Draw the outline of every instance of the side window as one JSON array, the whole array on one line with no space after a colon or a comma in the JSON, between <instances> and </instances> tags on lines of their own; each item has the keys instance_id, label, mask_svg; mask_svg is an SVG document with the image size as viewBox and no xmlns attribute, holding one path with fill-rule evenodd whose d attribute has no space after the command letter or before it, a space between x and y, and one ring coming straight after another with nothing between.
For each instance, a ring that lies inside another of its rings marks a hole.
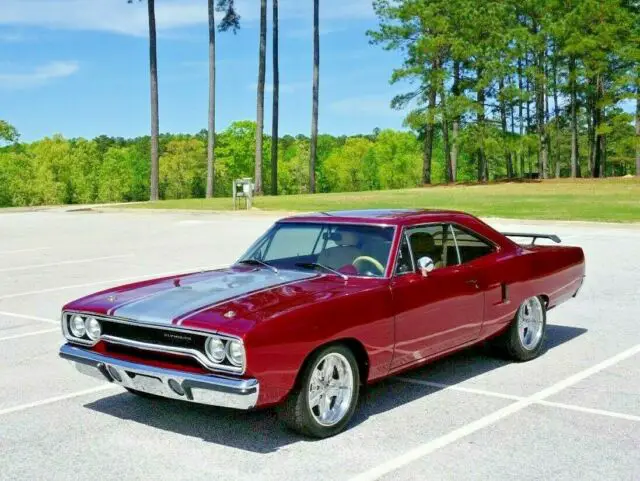
<instances>
[{"instance_id":1,"label":"side window","mask_svg":"<svg viewBox=\"0 0 640 481\"><path fill-rule=\"evenodd\" d=\"M408 243L407 238L405 234L403 234L402 239L400 246L396 267L396 274L401 275L409 272L413 272L414 270Z\"/></svg>"},{"instance_id":2,"label":"side window","mask_svg":"<svg viewBox=\"0 0 640 481\"><path fill-rule=\"evenodd\" d=\"M446 267L447 263L447 257L444 248L449 237L447 226L442 224L432 224L413 228L408 231L408 235L412 253L416 262L422 257L428 257L432 259L436 268Z\"/></svg>"},{"instance_id":3,"label":"side window","mask_svg":"<svg viewBox=\"0 0 640 481\"><path fill-rule=\"evenodd\" d=\"M478 258L491 254L495 250L493 246L480 238L480 237L465 230L463 230L455 226L452 226L456 244L459 252L461 263L465 263L470 262Z\"/></svg>"}]
</instances>

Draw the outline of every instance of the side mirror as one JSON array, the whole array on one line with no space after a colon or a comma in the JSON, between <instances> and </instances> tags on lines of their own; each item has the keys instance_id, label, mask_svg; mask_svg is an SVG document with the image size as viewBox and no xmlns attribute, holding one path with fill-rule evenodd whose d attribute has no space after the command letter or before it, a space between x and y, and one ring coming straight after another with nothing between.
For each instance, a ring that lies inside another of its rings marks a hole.
<instances>
[{"instance_id":1,"label":"side mirror","mask_svg":"<svg viewBox=\"0 0 640 481\"><path fill-rule=\"evenodd\" d=\"M417 262L419 271L423 277L427 277L429 273L433 271L435 267L433 260L429 257L425 256L420 258L419 258Z\"/></svg>"}]
</instances>

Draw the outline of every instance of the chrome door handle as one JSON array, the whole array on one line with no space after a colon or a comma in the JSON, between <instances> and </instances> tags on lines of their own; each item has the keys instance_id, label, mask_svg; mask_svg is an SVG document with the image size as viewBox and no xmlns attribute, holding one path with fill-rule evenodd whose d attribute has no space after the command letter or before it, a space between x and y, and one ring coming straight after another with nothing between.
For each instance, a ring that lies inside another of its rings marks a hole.
<instances>
[{"instance_id":1,"label":"chrome door handle","mask_svg":"<svg viewBox=\"0 0 640 481\"><path fill-rule=\"evenodd\" d=\"M467 283L465 284L471 285L477 288L479 288L478 282L477 279L473 279L465 281Z\"/></svg>"}]
</instances>

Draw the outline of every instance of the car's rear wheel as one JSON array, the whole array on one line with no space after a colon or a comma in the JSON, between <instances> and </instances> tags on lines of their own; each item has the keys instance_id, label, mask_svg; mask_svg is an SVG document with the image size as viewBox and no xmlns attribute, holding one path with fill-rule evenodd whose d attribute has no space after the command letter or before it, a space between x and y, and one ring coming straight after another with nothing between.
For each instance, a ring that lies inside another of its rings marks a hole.
<instances>
[{"instance_id":1,"label":"car's rear wheel","mask_svg":"<svg viewBox=\"0 0 640 481\"><path fill-rule=\"evenodd\" d=\"M495 340L494 344L506 355L511 359L518 361L527 361L537 357L542 353L546 331L546 308L545 303L540 297L536 296L526 299L520 306L515 317L510 326L504 334Z\"/></svg>"},{"instance_id":2,"label":"car's rear wheel","mask_svg":"<svg viewBox=\"0 0 640 481\"><path fill-rule=\"evenodd\" d=\"M322 349L312 355L304 367L296 387L279 410L280 417L288 427L307 436L322 438L333 436L344 429L353 415L358 401L360 381L358 365L352 352L344 345L333 345Z\"/></svg>"}]
</instances>

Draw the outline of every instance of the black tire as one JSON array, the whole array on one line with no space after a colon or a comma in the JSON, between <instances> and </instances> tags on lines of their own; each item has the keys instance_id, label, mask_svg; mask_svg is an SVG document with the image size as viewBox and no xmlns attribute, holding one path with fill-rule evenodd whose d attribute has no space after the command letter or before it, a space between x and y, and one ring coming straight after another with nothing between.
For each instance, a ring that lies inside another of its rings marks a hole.
<instances>
[{"instance_id":1,"label":"black tire","mask_svg":"<svg viewBox=\"0 0 640 481\"><path fill-rule=\"evenodd\" d=\"M546 334L547 321L545 301L539 297L534 297L525 300L518 309L514 318L507 330L501 335L492 341L491 345L501 356L517 362L525 362L536 358L543 352ZM524 307L531 299L534 303L538 301L541 309L542 323L542 331L539 339L534 346L525 346L520 336L519 329L518 317Z\"/></svg>"},{"instance_id":2,"label":"black tire","mask_svg":"<svg viewBox=\"0 0 640 481\"><path fill-rule=\"evenodd\" d=\"M305 364L298 378L296 385L285 401L278 409L279 418L287 427L303 435L316 438L325 438L333 436L344 430L354 413L358 402L360 387L360 378L358 364L351 350L340 343L323 348L312 354ZM309 387L312 373L323 359L330 353L341 354L348 361L352 374L353 388L349 407L341 419L336 423L330 426L321 425L316 419L308 403Z\"/></svg>"},{"instance_id":3,"label":"black tire","mask_svg":"<svg viewBox=\"0 0 640 481\"><path fill-rule=\"evenodd\" d=\"M133 394L139 397L147 399L165 399L161 396L160 396L153 394L140 391L125 387L126 390L132 394Z\"/></svg>"}]
</instances>

